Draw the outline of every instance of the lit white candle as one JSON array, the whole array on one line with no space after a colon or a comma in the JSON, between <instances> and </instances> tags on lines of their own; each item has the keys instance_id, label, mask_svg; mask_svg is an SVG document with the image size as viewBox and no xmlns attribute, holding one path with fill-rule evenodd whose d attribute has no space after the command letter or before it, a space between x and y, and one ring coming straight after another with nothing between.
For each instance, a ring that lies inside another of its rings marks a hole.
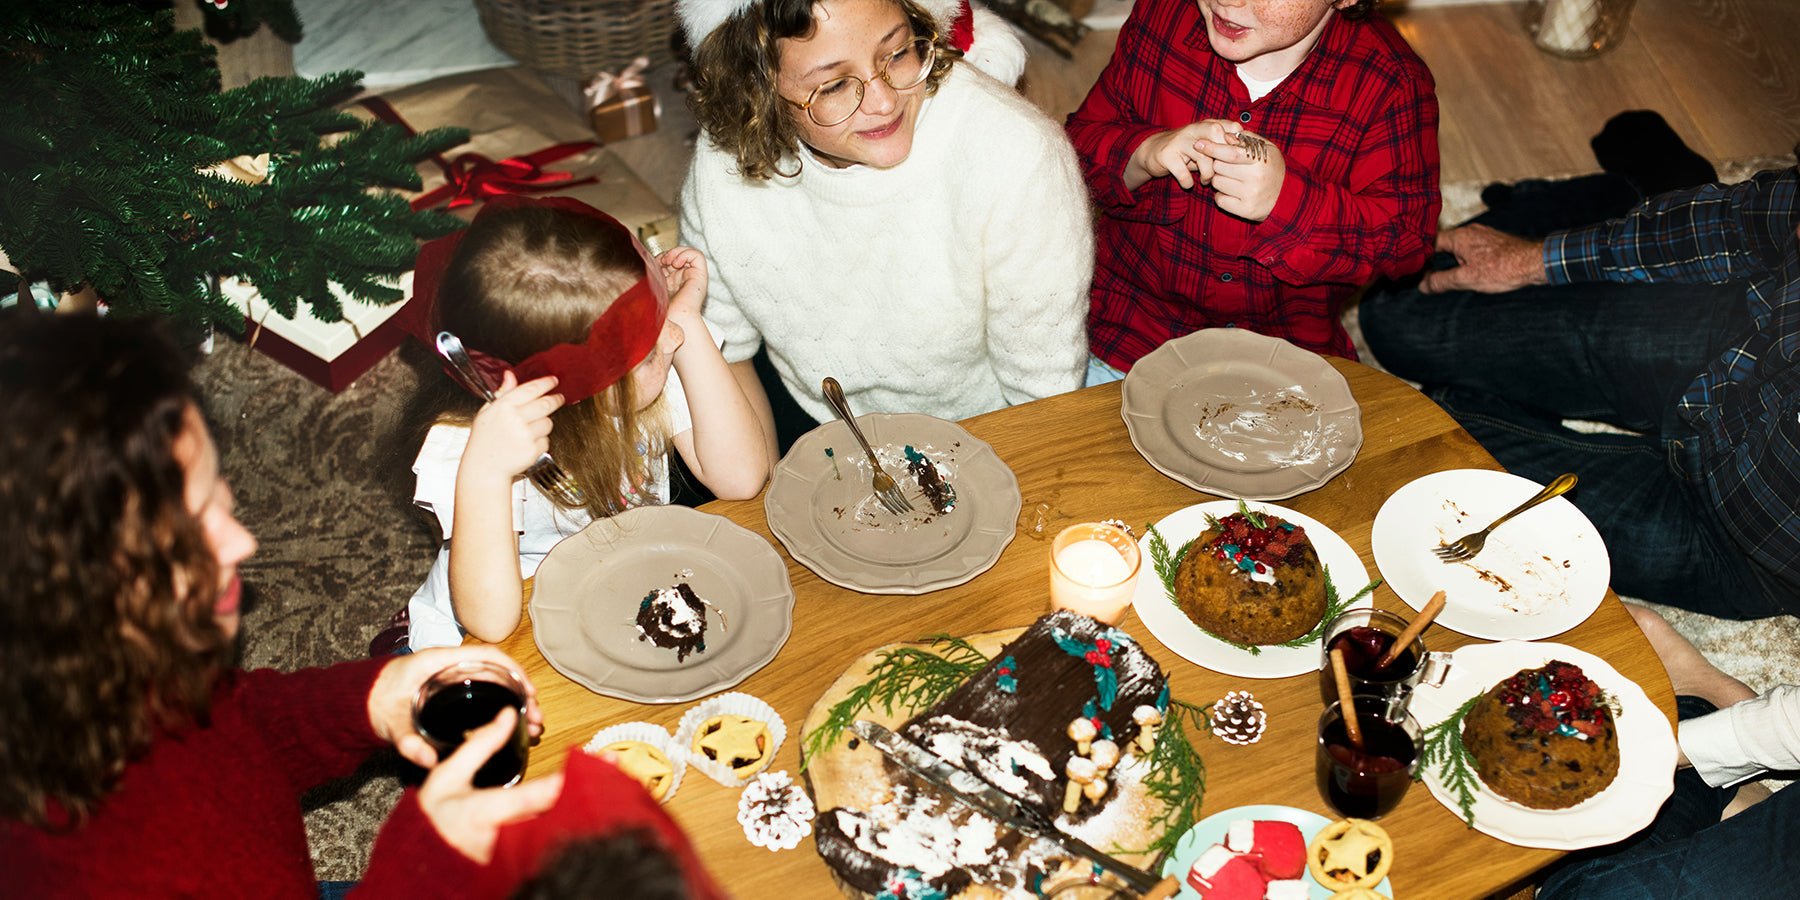
<instances>
[{"instance_id":1,"label":"lit white candle","mask_svg":"<svg viewBox=\"0 0 1800 900\"><path fill-rule=\"evenodd\" d=\"M1128 534L1114 526L1098 523L1088 523L1067 527L1053 542L1051 550L1051 605L1055 608L1072 610L1108 623L1116 623L1132 600L1140 559L1138 547Z\"/></svg>"}]
</instances>

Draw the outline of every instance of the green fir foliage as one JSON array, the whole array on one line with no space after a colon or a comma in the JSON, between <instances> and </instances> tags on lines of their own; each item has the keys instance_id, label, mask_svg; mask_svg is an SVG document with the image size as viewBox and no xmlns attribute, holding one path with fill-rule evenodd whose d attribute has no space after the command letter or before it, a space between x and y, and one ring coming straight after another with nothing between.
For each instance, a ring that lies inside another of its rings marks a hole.
<instances>
[{"instance_id":1,"label":"green fir foliage","mask_svg":"<svg viewBox=\"0 0 1800 900\"><path fill-rule=\"evenodd\" d=\"M1424 734L1419 767L1414 776L1414 780L1423 780L1425 769L1434 767L1438 769L1439 776L1446 788L1456 794L1463 817L1471 828L1474 824L1473 809L1476 787L1479 782L1472 759L1462 741L1462 725L1466 717L1483 695L1478 693L1464 704L1446 720L1428 728Z\"/></svg>"},{"instance_id":2,"label":"green fir foliage","mask_svg":"<svg viewBox=\"0 0 1800 900\"><path fill-rule=\"evenodd\" d=\"M358 93L359 73L338 73L318 79L267 78L221 94L214 52L194 31L174 31L172 11L149 13L128 2L67 3L54 0L10 0L0 12L0 55L9 79L0 107L0 247L23 277L65 292L90 284L116 314L159 314L187 323L215 322L235 330L243 319L212 286L214 277L236 277L255 285L276 311L292 316L302 303L321 321L338 321L343 312L326 285L334 282L359 301L382 305L400 300L401 292L379 283L411 268L418 242L459 228L462 222L442 212L413 212L401 196L374 188L419 188L414 162L466 140L463 129L440 129L409 137L399 127L367 123L334 108ZM251 186L203 171L224 160L268 153L269 177Z\"/></svg>"},{"instance_id":3,"label":"green fir foliage","mask_svg":"<svg viewBox=\"0 0 1800 900\"><path fill-rule=\"evenodd\" d=\"M1171 697L1163 724L1157 733L1157 738L1150 760L1150 769L1143 781L1144 788L1161 806L1161 814L1154 822L1161 836L1144 849L1119 849L1120 853L1156 853L1158 859L1165 859L1173 853L1179 841L1194 825L1204 797L1206 772L1204 763L1189 737L1184 723L1190 723L1200 733L1210 732L1210 719L1205 709Z\"/></svg>"},{"instance_id":4,"label":"green fir foliage","mask_svg":"<svg viewBox=\"0 0 1800 900\"><path fill-rule=\"evenodd\" d=\"M934 649L903 647L881 652L871 669L869 679L852 690L846 698L831 708L824 722L805 737L801 765L802 772L812 758L834 746L863 712L880 704L884 713L893 714L896 709L917 710L932 706L988 663L990 659L965 640L941 634L919 640Z\"/></svg>"}]
</instances>

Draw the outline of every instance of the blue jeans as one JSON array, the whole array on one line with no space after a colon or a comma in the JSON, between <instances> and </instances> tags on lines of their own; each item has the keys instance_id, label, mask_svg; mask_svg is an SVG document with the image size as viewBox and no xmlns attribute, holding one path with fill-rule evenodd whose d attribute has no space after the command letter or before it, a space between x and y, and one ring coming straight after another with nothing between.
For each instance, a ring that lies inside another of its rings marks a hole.
<instances>
[{"instance_id":1,"label":"blue jeans","mask_svg":"<svg viewBox=\"0 0 1800 900\"><path fill-rule=\"evenodd\" d=\"M1736 794L1736 788L1711 788L1691 768L1677 772L1674 792L1647 829L1618 844L1575 853L1560 862L1536 893L1539 900L1648 900L1652 898L1777 897L1794 895L1794 848L1800 845L1800 790L1786 789L1722 823L1717 817ZM1679 718L1686 720L1714 709L1705 699L1678 697Z\"/></svg>"},{"instance_id":2,"label":"blue jeans","mask_svg":"<svg viewBox=\"0 0 1800 900\"><path fill-rule=\"evenodd\" d=\"M1120 381L1125 377L1125 373L1107 363L1098 357L1090 353L1088 363L1084 387L1091 387L1096 385Z\"/></svg>"},{"instance_id":3,"label":"blue jeans","mask_svg":"<svg viewBox=\"0 0 1800 900\"><path fill-rule=\"evenodd\" d=\"M1786 612L1776 591L1766 588L1719 522L1698 459L1694 433L1678 415L1676 403L1691 381L1735 336L1751 326L1740 285L1585 284L1531 287L1495 296L1464 292L1426 296L1411 288L1378 289L1362 302L1361 323L1373 355L1392 372L1417 382L1511 472L1542 483L1570 471L1581 479L1569 498L1595 524L1612 556L1613 587L1624 594L1727 618L1757 618ZM1590 434L1567 429L1560 421L1572 418L1607 422L1641 434Z\"/></svg>"}]
</instances>

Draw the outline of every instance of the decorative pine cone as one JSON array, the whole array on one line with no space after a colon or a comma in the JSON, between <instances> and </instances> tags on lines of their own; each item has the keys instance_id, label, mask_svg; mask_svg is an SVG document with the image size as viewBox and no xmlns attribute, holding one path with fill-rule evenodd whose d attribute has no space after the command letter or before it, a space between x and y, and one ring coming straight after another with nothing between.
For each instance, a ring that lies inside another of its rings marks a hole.
<instances>
[{"instance_id":1,"label":"decorative pine cone","mask_svg":"<svg viewBox=\"0 0 1800 900\"><path fill-rule=\"evenodd\" d=\"M1248 691L1231 691L1211 707L1210 719L1212 732L1227 743L1238 745L1250 744L1259 741L1266 728L1267 715L1262 704Z\"/></svg>"}]
</instances>

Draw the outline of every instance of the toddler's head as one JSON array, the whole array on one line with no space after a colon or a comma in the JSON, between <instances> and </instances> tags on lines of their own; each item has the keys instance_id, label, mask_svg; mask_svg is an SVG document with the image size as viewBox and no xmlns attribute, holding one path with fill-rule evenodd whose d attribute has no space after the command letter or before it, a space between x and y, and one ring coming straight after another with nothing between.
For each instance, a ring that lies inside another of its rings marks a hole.
<instances>
[{"instance_id":1,"label":"toddler's head","mask_svg":"<svg viewBox=\"0 0 1800 900\"><path fill-rule=\"evenodd\" d=\"M1211 47L1222 57L1240 65L1262 57L1290 55L1295 57L1285 67L1289 72L1310 52L1327 18L1335 12L1350 18L1366 18L1378 0L1196 0L1204 17Z\"/></svg>"},{"instance_id":2,"label":"toddler's head","mask_svg":"<svg viewBox=\"0 0 1800 900\"><path fill-rule=\"evenodd\" d=\"M591 334L598 319L642 279L654 290L662 276L643 255L625 227L607 218L579 212L573 203L517 202L493 204L482 212L460 240L446 270L436 298L436 326L460 336L467 345L515 366L560 344L581 345L599 366L624 366L625 372L600 401L611 412L644 410L661 394L673 352L683 338L678 326L662 320L653 341L646 338L651 324L638 314L605 335ZM581 400L568 372L555 372L564 383L558 386L573 403ZM667 301L659 302L659 321ZM521 381L533 373L520 371Z\"/></svg>"},{"instance_id":3,"label":"toddler's head","mask_svg":"<svg viewBox=\"0 0 1800 900\"><path fill-rule=\"evenodd\" d=\"M684 338L680 327L666 320L668 294L661 269L621 223L571 198L499 198L490 202L464 232L422 252L419 270L424 275L447 247L453 247L434 286L419 289L432 304L430 330L452 332L493 372L512 367L521 382L547 374L558 376L557 391L568 403L553 415L552 452L585 485L623 482L629 495L647 477L649 458L662 453L661 417L655 407L663 391L674 355ZM586 490L594 514L614 514L629 504L609 490Z\"/></svg>"}]
</instances>

